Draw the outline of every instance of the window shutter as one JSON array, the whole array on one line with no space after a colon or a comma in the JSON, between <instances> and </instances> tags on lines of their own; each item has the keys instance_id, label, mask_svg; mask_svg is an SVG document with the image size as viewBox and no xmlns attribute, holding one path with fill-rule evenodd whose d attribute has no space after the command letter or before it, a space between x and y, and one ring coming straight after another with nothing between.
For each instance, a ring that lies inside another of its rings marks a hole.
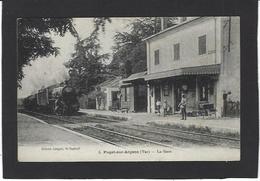
<instances>
[{"instance_id":1,"label":"window shutter","mask_svg":"<svg viewBox=\"0 0 260 181\"><path fill-rule=\"evenodd\" d=\"M156 50L155 49L154 54L155 65L159 64L159 50Z\"/></svg>"},{"instance_id":2,"label":"window shutter","mask_svg":"<svg viewBox=\"0 0 260 181\"><path fill-rule=\"evenodd\" d=\"M198 44L199 47L199 55L206 54L206 35L201 36L199 38L199 43L198 41L199 45Z\"/></svg>"},{"instance_id":3,"label":"window shutter","mask_svg":"<svg viewBox=\"0 0 260 181\"><path fill-rule=\"evenodd\" d=\"M174 60L179 60L180 58L180 44L178 43L179 44L174 44Z\"/></svg>"}]
</instances>

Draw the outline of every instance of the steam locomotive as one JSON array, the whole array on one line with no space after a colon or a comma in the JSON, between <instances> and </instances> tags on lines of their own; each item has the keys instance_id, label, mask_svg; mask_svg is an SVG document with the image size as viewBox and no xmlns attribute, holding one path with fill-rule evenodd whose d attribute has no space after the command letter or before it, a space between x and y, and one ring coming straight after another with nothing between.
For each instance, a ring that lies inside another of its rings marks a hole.
<instances>
[{"instance_id":1,"label":"steam locomotive","mask_svg":"<svg viewBox=\"0 0 260 181\"><path fill-rule=\"evenodd\" d=\"M25 109L33 111L39 111L49 113L54 113L58 115L69 115L74 113L78 111L79 109L79 102L77 98L78 92L78 90L67 84L61 83L61 84L49 86L49 87L38 90L36 94L31 95L26 98L25 98L23 103Z\"/></svg>"}]
</instances>

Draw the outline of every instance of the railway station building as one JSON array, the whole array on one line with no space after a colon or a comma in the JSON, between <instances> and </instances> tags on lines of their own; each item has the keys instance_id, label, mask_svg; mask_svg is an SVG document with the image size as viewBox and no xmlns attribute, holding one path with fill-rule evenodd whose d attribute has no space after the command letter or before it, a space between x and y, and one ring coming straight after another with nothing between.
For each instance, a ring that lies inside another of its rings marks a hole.
<instances>
[{"instance_id":1,"label":"railway station building","mask_svg":"<svg viewBox=\"0 0 260 181\"><path fill-rule=\"evenodd\" d=\"M178 105L181 99L181 95L185 93L187 100L187 112L196 114L197 111L204 108L215 110L217 116L240 116L240 21L239 17L198 17L186 20L177 25L166 29L145 39L147 51L147 75L144 76L144 81L146 81L147 93L147 112L152 113L156 112L156 100L167 101L173 112L178 111Z\"/></svg>"}]
</instances>

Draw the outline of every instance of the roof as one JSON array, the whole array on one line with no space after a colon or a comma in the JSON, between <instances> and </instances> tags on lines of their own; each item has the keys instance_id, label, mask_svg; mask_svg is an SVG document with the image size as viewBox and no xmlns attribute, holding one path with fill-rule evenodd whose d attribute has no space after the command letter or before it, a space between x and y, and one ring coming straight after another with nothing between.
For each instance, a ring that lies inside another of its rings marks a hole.
<instances>
[{"instance_id":1,"label":"roof","mask_svg":"<svg viewBox=\"0 0 260 181\"><path fill-rule=\"evenodd\" d=\"M107 80L99 84L98 86L103 87L111 87L109 88L114 87L119 87L119 82L122 78L123 77L119 76L118 77L110 79Z\"/></svg>"},{"instance_id":2,"label":"roof","mask_svg":"<svg viewBox=\"0 0 260 181\"><path fill-rule=\"evenodd\" d=\"M220 72L220 64L216 64L212 65L200 66L195 67L191 67L176 69L168 71L161 72L149 74L145 76L145 80L151 80L164 78L177 76L186 75L210 75L219 74Z\"/></svg>"},{"instance_id":3,"label":"roof","mask_svg":"<svg viewBox=\"0 0 260 181\"><path fill-rule=\"evenodd\" d=\"M144 78L147 73L145 70L144 72L134 73L136 74L131 74L128 78L124 79L122 79L123 84L124 83L129 82L140 79L144 79Z\"/></svg>"},{"instance_id":4,"label":"roof","mask_svg":"<svg viewBox=\"0 0 260 181\"><path fill-rule=\"evenodd\" d=\"M125 79L122 79L119 84L120 87L127 86L131 86L133 84L131 83L126 83L122 81Z\"/></svg>"},{"instance_id":5,"label":"roof","mask_svg":"<svg viewBox=\"0 0 260 181\"><path fill-rule=\"evenodd\" d=\"M146 41L159 35L169 31L177 28L184 25L194 21L198 19L202 18L204 17L199 17L189 20L185 21L174 26L172 26L161 31L155 34L143 39L142 41Z\"/></svg>"}]
</instances>

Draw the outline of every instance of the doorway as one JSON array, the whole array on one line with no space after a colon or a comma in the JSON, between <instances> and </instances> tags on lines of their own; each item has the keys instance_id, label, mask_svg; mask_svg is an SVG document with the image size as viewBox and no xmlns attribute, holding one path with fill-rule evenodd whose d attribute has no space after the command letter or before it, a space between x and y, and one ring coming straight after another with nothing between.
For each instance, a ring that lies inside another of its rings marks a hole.
<instances>
[{"instance_id":1,"label":"doorway","mask_svg":"<svg viewBox=\"0 0 260 181\"><path fill-rule=\"evenodd\" d=\"M147 110L147 89L146 85L135 85L134 88L134 105L135 109L134 107L135 112L146 112Z\"/></svg>"},{"instance_id":2,"label":"doorway","mask_svg":"<svg viewBox=\"0 0 260 181\"><path fill-rule=\"evenodd\" d=\"M156 104L157 100L161 101L161 90L159 85L155 85L155 106L156 108Z\"/></svg>"},{"instance_id":3,"label":"doorway","mask_svg":"<svg viewBox=\"0 0 260 181\"><path fill-rule=\"evenodd\" d=\"M175 105L174 108L175 106L175 111L179 111L179 107L178 106L181 100L182 91L180 85L174 87L175 91L174 89L175 94L174 95Z\"/></svg>"},{"instance_id":4,"label":"doorway","mask_svg":"<svg viewBox=\"0 0 260 181\"><path fill-rule=\"evenodd\" d=\"M119 109L119 106L120 104L118 96L120 92L118 91L111 91L112 97L112 109L117 110Z\"/></svg>"}]
</instances>

